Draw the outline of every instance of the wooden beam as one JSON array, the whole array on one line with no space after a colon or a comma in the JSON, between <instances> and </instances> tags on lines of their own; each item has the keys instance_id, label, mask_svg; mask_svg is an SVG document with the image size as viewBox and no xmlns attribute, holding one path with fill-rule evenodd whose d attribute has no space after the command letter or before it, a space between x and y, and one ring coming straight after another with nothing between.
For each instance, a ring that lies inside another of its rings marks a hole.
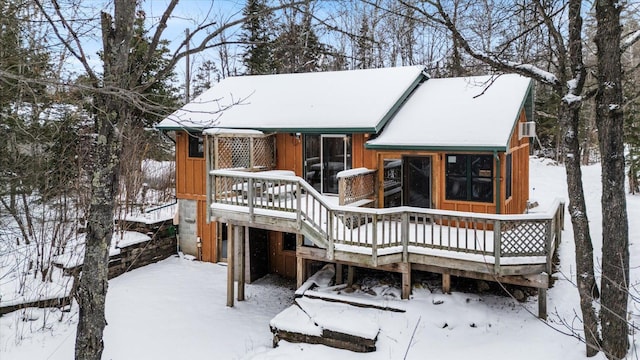
<instances>
[{"instance_id":1,"label":"wooden beam","mask_svg":"<svg viewBox=\"0 0 640 360\"><path fill-rule=\"evenodd\" d=\"M348 266L347 275L347 286L351 287L353 285L355 268L355 267L350 265Z\"/></svg>"},{"instance_id":2,"label":"wooden beam","mask_svg":"<svg viewBox=\"0 0 640 360\"><path fill-rule=\"evenodd\" d=\"M411 293L412 285L411 271L412 267L410 263L402 263L398 265L400 265L402 277L402 281L401 298L404 299L409 299Z\"/></svg>"},{"instance_id":3,"label":"wooden beam","mask_svg":"<svg viewBox=\"0 0 640 360\"><path fill-rule=\"evenodd\" d=\"M338 263L336 263L335 266L336 266L335 279L335 284L343 284L343 265Z\"/></svg>"},{"instance_id":4,"label":"wooden beam","mask_svg":"<svg viewBox=\"0 0 640 360\"><path fill-rule=\"evenodd\" d=\"M238 264L239 272L237 301L245 301L245 272L246 268L245 263L245 245L248 240L249 236L249 227L240 227L240 232L244 228L243 236L239 236L238 240L239 254Z\"/></svg>"},{"instance_id":5,"label":"wooden beam","mask_svg":"<svg viewBox=\"0 0 640 360\"><path fill-rule=\"evenodd\" d=\"M547 289L545 288L539 288L538 291L538 308L539 306L538 317L541 319L546 320L547 318L547 298L546 300Z\"/></svg>"},{"instance_id":6,"label":"wooden beam","mask_svg":"<svg viewBox=\"0 0 640 360\"><path fill-rule=\"evenodd\" d=\"M442 292L446 294L450 294L451 292L451 275L447 273L443 273L442 276Z\"/></svg>"},{"instance_id":7,"label":"wooden beam","mask_svg":"<svg viewBox=\"0 0 640 360\"><path fill-rule=\"evenodd\" d=\"M454 269L422 264L414 264L412 266L414 270L424 271L429 272L442 274L446 273L453 276L468 278L473 279L505 283L514 285L531 287L536 288L549 288L549 276L545 274L547 273L527 275L501 276L471 271Z\"/></svg>"},{"instance_id":8,"label":"wooden beam","mask_svg":"<svg viewBox=\"0 0 640 360\"><path fill-rule=\"evenodd\" d=\"M227 307L234 307L234 281L235 283L234 274L234 236L235 226L229 223L227 233L228 237L227 244Z\"/></svg>"},{"instance_id":9,"label":"wooden beam","mask_svg":"<svg viewBox=\"0 0 640 360\"><path fill-rule=\"evenodd\" d=\"M297 265L296 278L296 288L300 288L302 285L306 280L306 261L305 259L301 257L297 257L296 260Z\"/></svg>"},{"instance_id":10,"label":"wooden beam","mask_svg":"<svg viewBox=\"0 0 640 360\"><path fill-rule=\"evenodd\" d=\"M296 288L299 289L306 280L306 262L300 253L300 251L303 247L303 235L298 233L296 235Z\"/></svg>"}]
</instances>

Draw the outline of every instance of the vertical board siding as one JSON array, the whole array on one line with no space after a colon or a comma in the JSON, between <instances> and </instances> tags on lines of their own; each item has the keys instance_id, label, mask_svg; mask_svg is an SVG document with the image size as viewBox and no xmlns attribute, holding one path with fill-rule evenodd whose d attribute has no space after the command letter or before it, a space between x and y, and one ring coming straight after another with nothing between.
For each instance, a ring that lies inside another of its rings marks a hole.
<instances>
[{"instance_id":1,"label":"vertical board siding","mask_svg":"<svg viewBox=\"0 0 640 360\"><path fill-rule=\"evenodd\" d=\"M216 223L207 224L206 213L206 177L205 179L206 166L204 158L192 158L188 156L188 147L189 133L179 130L176 134L176 197L179 199L186 199L197 200L196 219L196 236L200 238L202 243L201 254L203 261L216 262L217 258Z\"/></svg>"},{"instance_id":2,"label":"vertical board siding","mask_svg":"<svg viewBox=\"0 0 640 360\"><path fill-rule=\"evenodd\" d=\"M201 246L202 244L201 253L202 257L201 260L207 262L215 262L218 260L217 255L217 229L216 222L206 223L206 201L200 200L197 203L197 210L198 214L197 221L197 234L201 239Z\"/></svg>"},{"instance_id":3,"label":"vertical board siding","mask_svg":"<svg viewBox=\"0 0 640 360\"><path fill-rule=\"evenodd\" d=\"M183 131L180 131L176 133L176 194L177 198L200 199L204 199L206 192L205 185L206 181L205 174L205 158L192 158L188 156L188 142L189 134Z\"/></svg>"},{"instance_id":4,"label":"vertical board siding","mask_svg":"<svg viewBox=\"0 0 640 360\"><path fill-rule=\"evenodd\" d=\"M294 171L297 176L302 176L303 160L303 155L302 136L297 136L294 134L284 133L276 134L276 169Z\"/></svg>"},{"instance_id":5,"label":"vertical board siding","mask_svg":"<svg viewBox=\"0 0 640 360\"><path fill-rule=\"evenodd\" d=\"M377 157L376 156L377 152L373 150L366 149L365 146L366 141L369 139L368 134L352 134L352 167L355 168L363 167L369 169L377 169L376 162Z\"/></svg>"},{"instance_id":6,"label":"vertical board siding","mask_svg":"<svg viewBox=\"0 0 640 360\"><path fill-rule=\"evenodd\" d=\"M270 273L278 274L286 278L295 279L296 275L296 253L293 251L287 251L283 250L283 232L271 231L269 235L269 269Z\"/></svg>"},{"instance_id":7,"label":"vertical board siding","mask_svg":"<svg viewBox=\"0 0 640 360\"><path fill-rule=\"evenodd\" d=\"M526 117L526 112L522 109L518 122L515 127L510 140L510 147L509 151L512 155L512 197L503 201L503 213L508 214L520 214L525 212L527 203L529 199L529 163L530 139L526 138L518 139L519 128L519 124L528 121ZM503 194L506 194L506 181L503 188ZM506 164L505 158L501 158L501 161Z\"/></svg>"}]
</instances>

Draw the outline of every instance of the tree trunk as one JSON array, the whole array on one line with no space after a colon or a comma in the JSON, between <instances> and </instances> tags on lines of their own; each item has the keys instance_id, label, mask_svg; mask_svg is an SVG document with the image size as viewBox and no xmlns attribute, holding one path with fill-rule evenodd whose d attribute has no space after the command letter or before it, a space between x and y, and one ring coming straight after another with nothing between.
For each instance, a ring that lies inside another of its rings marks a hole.
<instances>
[{"instance_id":1,"label":"tree trunk","mask_svg":"<svg viewBox=\"0 0 640 360\"><path fill-rule=\"evenodd\" d=\"M598 298L599 294L594 274L593 253L593 248L591 240L582 180L580 153L578 134L579 118L579 106L571 107L563 102L559 116L560 124L564 134L563 139L564 145L563 150L569 199L569 204L568 208L572 224L574 235L576 259L577 283L580 300L580 306L583 317L583 330L585 335L586 353L588 357L596 356L600 348L597 318L593 303L594 299Z\"/></svg>"},{"instance_id":2,"label":"tree trunk","mask_svg":"<svg viewBox=\"0 0 640 360\"><path fill-rule=\"evenodd\" d=\"M109 119L97 118L96 123L98 138L93 153L95 164L92 181L92 193L85 244L84 262L76 297L80 306L75 352L75 359L100 359L104 347L102 339L103 331L106 325L105 312L105 302L108 285L108 266L110 242L112 237L114 225L114 201L118 182L119 156L113 127Z\"/></svg>"},{"instance_id":3,"label":"tree trunk","mask_svg":"<svg viewBox=\"0 0 640 360\"><path fill-rule=\"evenodd\" d=\"M629 346L627 317L629 261L629 245L628 222L626 209L624 144L623 139L622 80L620 39L621 35L620 13L622 5L614 1L596 1L596 17L597 23L596 38L598 69L598 91L596 95L596 118L602 163L602 234L603 249L602 258L602 302L601 319L604 351L609 359L620 359L625 357Z\"/></svg>"},{"instance_id":4,"label":"tree trunk","mask_svg":"<svg viewBox=\"0 0 640 360\"><path fill-rule=\"evenodd\" d=\"M96 108L100 109L95 118L96 138L91 159L93 163L92 192L85 246L84 264L76 297L80 306L79 320L76 334L75 355L76 360L100 360L104 346L102 338L106 324L105 313L105 303L108 285L108 270L109 250L114 228L114 213L120 167L120 156L122 145L122 131L132 116L125 100L114 95L97 92L94 97ZM103 80L104 88L112 88L126 90L130 89L129 68L129 52L135 15L136 2L127 0L114 0L114 16L102 12L103 60L104 67Z\"/></svg>"},{"instance_id":5,"label":"tree trunk","mask_svg":"<svg viewBox=\"0 0 640 360\"><path fill-rule=\"evenodd\" d=\"M583 318L583 328L586 347L586 355L590 357L595 356L601 348L597 317L593 304L599 293L595 278L593 258L593 246L591 240L582 180L581 165L581 153L578 135L579 134L581 101L569 101L564 98L560 106L560 126L563 133L563 152L567 177L568 194L570 199L569 208L574 234L578 291L580 296L580 306ZM586 74L583 61L582 38L581 0L570 0L569 5L569 37L567 46L568 52L568 69L565 68L565 74L571 74L572 80L564 79L568 84L568 95L580 96L583 90Z\"/></svg>"}]
</instances>

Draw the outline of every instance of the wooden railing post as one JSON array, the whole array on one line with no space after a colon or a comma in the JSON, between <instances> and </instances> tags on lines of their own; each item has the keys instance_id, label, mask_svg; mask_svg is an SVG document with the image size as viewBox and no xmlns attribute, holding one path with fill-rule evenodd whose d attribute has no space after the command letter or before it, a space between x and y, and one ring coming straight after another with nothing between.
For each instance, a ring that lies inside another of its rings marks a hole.
<instances>
[{"instance_id":1,"label":"wooden railing post","mask_svg":"<svg viewBox=\"0 0 640 360\"><path fill-rule=\"evenodd\" d=\"M545 243L546 259L547 257L546 264L546 270L548 275L551 275L552 271L552 259L555 248L553 246L553 238L555 233L554 229L555 217L545 221L546 225L545 226L546 229L545 234Z\"/></svg>"},{"instance_id":2,"label":"wooden railing post","mask_svg":"<svg viewBox=\"0 0 640 360\"><path fill-rule=\"evenodd\" d=\"M253 221L254 217L254 185L253 178L248 178L247 187L248 185L247 194L247 198L249 214L251 221Z\"/></svg>"},{"instance_id":3,"label":"wooden railing post","mask_svg":"<svg viewBox=\"0 0 640 360\"><path fill-rule=\"evenodd\" d=\"M401 227L401 241L403 254L402 252L402 258L403 262L408 262L408 255L409 233L409 214L403 211L401 219L402 222Z\"/></svg>"},{"instance_id":4,"label":"wooden railing post","mask_svg":"<svg viewBox=\"0 0 640 360\"><path fill-rule=\"evenodd\" d=\"M297 218L296 216L297 224L297 228L301 230L301 215L302 211L301 206L302 202L301 197L302 199L302 193L301 189L302 187L299 181L298 180L295 184L296 188L296 196L295 194L296 200L296 212Z\"/></svg>"},{"instance_id":5,"label":"wooden railing post","mask_svg":"<svg viewBox=\"0 0 640 360\"><path fill-rule=\"evenodd\" d=\"M495 220L494 223L494 262L495 262L494 266L494 270L495 274L500 274L500 268L501 246L501 220Z\"/></svg>"},{"instance_id":6,"label":"wooden railing post","mask_svg":"<svg viewBox=\"0 0 640 360\"><path fill-rule=\"evenodd\" d=\"M327 230L328 242L327 257L330 261L334 259L334 245L335 247L334 240L333 232L334 222L334 211L330 209L327 213L328 218L327 220L328 226Z\"/></svg>"},{"instance_id":7,"label":"wooden railing post","mask_svg":"<svg viewBox=\"0 0 640 360\"><path fill-rule=\"evenodd\" d=\"M372 245L372 263L374 267L377 267L378 263L377 258L377 216L374 215L373 220L373 224Z\"/></svg>"}]
</instances>

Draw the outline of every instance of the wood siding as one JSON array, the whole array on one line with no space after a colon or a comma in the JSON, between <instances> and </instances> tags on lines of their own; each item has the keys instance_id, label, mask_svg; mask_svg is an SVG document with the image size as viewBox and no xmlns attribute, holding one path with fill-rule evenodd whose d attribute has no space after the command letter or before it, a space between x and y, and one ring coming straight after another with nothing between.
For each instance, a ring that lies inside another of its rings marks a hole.
<instances>
[{"instance_id":1,"label":"wood siding","mask_svg":"<svg viewBox=\"0 0 640 360\"><path fill-rule=\"evenodd\" d=\"M213 222L208 224L206 222L206 201L200 200L197 203L197 235L201 240L201 258L200 260L208 262L218 262L217 253L217 223Z\"/></svg>"},{"instance_id":2,"label":"wood siding","mask_svg":"<svg viewBox=\"0 0 640 360\"><path fill-rule=\"evenodd\" d=\"M206 181L205 174L205 158L195 158L189 157L189 133L179 130L176 134L176 197L180 199L205 200L206 189L205 186Z\"/></svg>"},{"instance_id":3,"label":"wood siding","mask_svg":"<svg viewBox=\"0 0 640 360\"><path fill-rule=\"evenodd\" d=\"M358 168L363 167L369 169L377 169L376 156L376 152L372 150L366 149L364 144L369 138L369 134L352 134L352 168Z\"/></svg>"},{"instance_id":4,"label":"wood siding","mask_svg":"<svg viewBox=\"0 0 640 360\"><path fill-rule=\"evenodd\" d=\"M282 170L293 170L297 176L302 176L303 170L303 158L302 136L288 133L280 133L276 135L276 168Z\"/></svg>"},{"instance_id":5,"label":"wood siding","mask_svg":"<svg viewBox=\"0 0 640 360\"><path fill-rule=\"evenodd\" d=\"M294 251L284 250L283 232L271 231L269 238L269 268L271 273L277 274L287 278L294 279L296 278L296 252Z\"/></svg>"},{"instance_id":6,"label":"wood siding","mask_svg":"<svg viewBox=\"0 0 640 360\"><path fill-rule=\"evenodd\" d=\"M528 121L524 108L520 115L518 122L515 127L510 140L510 144L508 152L512 154L512 197L505 199L502 203L502 213L509 214L517 214L524 213L529 199L529 162L530 138L526 138L518 139L519 128L519 124ZM502 181L502 194L506 195L506 181ZM502 179L506 179L506 166L503 166L502 173ZM506 164L506 154L501 154L501 163Z\"/></svg>"}]
</instances>

